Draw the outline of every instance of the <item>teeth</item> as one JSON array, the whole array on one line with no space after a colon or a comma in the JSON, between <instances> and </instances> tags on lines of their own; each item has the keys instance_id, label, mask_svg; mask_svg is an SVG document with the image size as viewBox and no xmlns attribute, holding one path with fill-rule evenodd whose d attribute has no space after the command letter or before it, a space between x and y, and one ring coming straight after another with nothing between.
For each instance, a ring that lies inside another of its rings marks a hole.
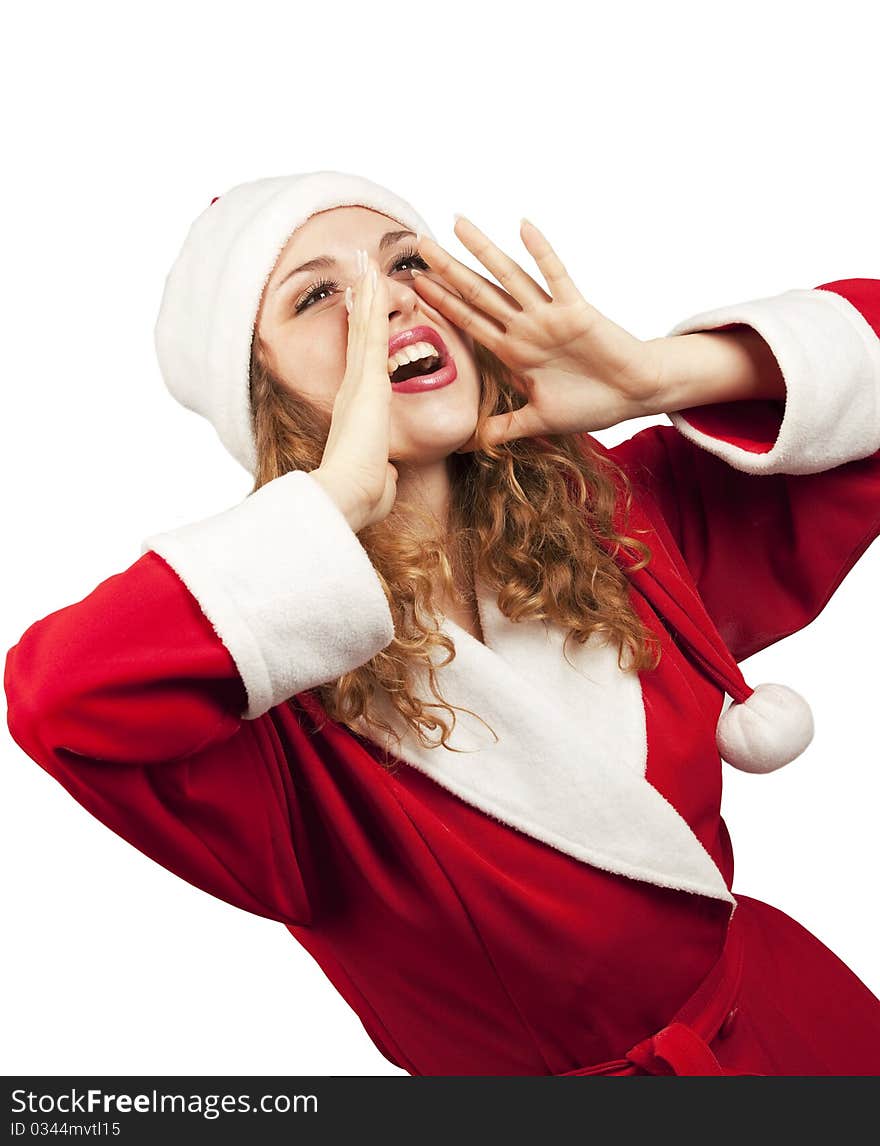
<instances>
[{"instance_id":1,"label":"teeth","mask_svg":"<svg viewBox=\"0 0 880 1146\"><path fill-rule=\"evenodd\" d=\"M433 356L440 357L439 351L430 343L426 341L422 341L408 345L387 359L387 368L390 376L400 366L419 359Z\"/></svg>"}]
</instances>

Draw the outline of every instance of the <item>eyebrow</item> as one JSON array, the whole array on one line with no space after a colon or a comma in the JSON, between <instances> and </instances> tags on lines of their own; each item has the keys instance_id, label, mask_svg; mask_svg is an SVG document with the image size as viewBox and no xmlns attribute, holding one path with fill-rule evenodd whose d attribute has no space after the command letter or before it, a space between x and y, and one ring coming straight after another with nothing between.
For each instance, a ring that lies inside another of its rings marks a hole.
<instances>
[{"instance_id":1,"label":"eyebrow","mask_svg":"<svg viewBox=\"0 0 880 1146\"><path fill-rule=\"evenodd\" d=\"M337 260L326 256L319 256L304 263L288 272L281 280L274 289L273 294L277 293L290 278L297 274L318 269L328 269L336 265ZM399 230L385 233L379 241L379 251L381 252L406 237L415 237L415 232L408 230Z\"/></svg>"}]
</instances>

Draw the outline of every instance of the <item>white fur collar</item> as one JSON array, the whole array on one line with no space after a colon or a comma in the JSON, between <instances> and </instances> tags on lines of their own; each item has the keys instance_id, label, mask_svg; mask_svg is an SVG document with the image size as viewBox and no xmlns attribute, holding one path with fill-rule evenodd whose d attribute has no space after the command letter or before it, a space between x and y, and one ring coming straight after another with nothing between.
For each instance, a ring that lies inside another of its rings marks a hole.
<instances>
[{"instance_id":1,"label":"white fur collar","mask_svg":"<svg viewBox=\"0 0 880 1146\"><path fill-rule=\"evenodd\" d=\"M619 671L616 648L597 634L583 647L571 639L562 657L563 628L538 621L512 622L501 613L493 594L477 582L478 602L485 645L447 617L441 625L456 644L456 657L436 673L443 698L479 713L498 734L498 743L480 721L459 711L450 741L461 753L441 747L425 748L385 697L380 706L381 715L402 735L401 745L361 719L357 731L424 773L462 799L499 820L591 865L628 877L736 903L714 862L682 816L645 778L647 751L645 714L639 674ZM432 701L426 672L415 683L419 697ZM446 654L440 648L433 662L439 666Z\"/></svg>"}]
</instances>

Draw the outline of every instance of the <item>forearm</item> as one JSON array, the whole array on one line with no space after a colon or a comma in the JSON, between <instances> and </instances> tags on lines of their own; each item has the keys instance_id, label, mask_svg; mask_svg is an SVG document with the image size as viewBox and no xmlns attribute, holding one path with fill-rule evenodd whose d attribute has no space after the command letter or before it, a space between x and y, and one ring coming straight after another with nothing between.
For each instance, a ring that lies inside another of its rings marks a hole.
<instances>
[{"instance_id":1,"label":"forearm","mask_svg":"<svg viewBox=\"0 0 880 1146\"><path fill-rule=\"evenodd\" d=\"M740 326L732 330L699 332L654 339L661 365L661 383L652 413L663 413L720 402L750 399L773 399L784 400L786 391L781 370L767 342L752 327Z\"/></svg>"}]
</instances>

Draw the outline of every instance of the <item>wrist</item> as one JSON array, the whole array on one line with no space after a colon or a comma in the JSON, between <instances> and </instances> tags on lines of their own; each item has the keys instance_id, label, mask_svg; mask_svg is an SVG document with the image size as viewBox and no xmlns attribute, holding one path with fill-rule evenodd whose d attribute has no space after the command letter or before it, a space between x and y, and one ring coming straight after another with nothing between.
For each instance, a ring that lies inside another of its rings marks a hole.
<instances>
[{"instance_id":1,"label":"wrist","mask_svg":"<svg viewBox=\"0 0 880 1146\"><path fill-rule=\"evenodd\" d=\"M310 471L309 476L319 484L343 514L352 530L356 533L364 526L364 517L361 506L346 487L345 483L340 480L328 470L320 466L316 470Z\"/></svg>"},{"instance_id":2,"label":"wrist","mask_svg":"<svg viewBox=\"0 0 880 1146\"><path fill-rule=\"evenodd\" d=\"M782 373L769 345L754 328L743 325L733 329L704 331L670 336L651 340L658 356L660 383L653 413L664 413L706 404L749 399L785 399L786 390Z\"/></svg>"}]
</instances>

